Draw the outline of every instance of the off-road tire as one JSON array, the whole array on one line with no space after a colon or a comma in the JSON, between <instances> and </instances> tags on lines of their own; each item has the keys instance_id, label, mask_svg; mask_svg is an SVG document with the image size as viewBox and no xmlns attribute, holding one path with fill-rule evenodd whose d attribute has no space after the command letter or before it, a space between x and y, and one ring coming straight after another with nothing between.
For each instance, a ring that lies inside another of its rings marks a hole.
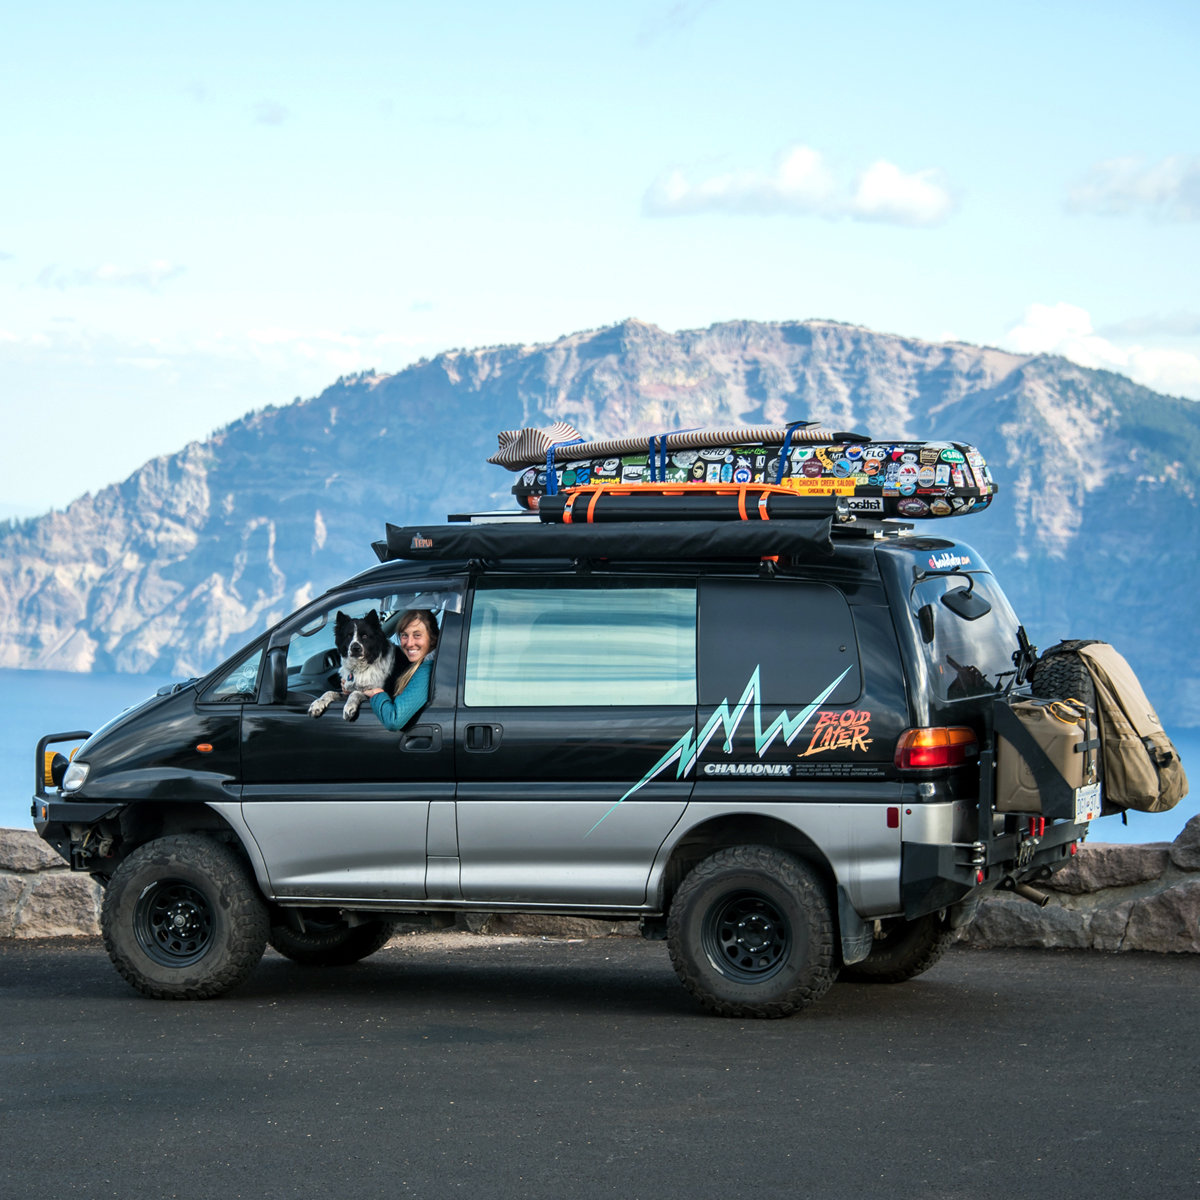
<instances>
[{"instance_id":1,"label":"off-road tire","mask_svg":"<svg viewBox=\"0 0 1200 1200\"><path fill-rule=\"evenodd\" d=\"M1077 699L1096 709L1095 689L1090 673L1083 659L1075 651L1084 646L1095 644L1092 640L1064 641L1049 651L1041 659L1034 670L1031 682L1032 695L1040 699Z\"/></svg>"},{"instance_id":2,"label":"off-road tire","mask_svg":"<svg viewBox=\"0 0 1200 1200\"><path fill-rule=\"evenodd\" d=\"M672 900L667 923L667 941L671 961L683 985L711 1012L726 1017L783 1018L815 1003L836 980L833 918L824 886L810 867L783 851L765 846L739 846L718 851L694 867L686 876ZM743 905L747 918L762 928L756 936L768 942L764 953L743 951L731 935L737 934L737 921L723 917ZM737 962L749 963L745 970Z\"/></svg>"},{"instance_id":3,"label":"off-road tire","mask_svg":"<svg viewBox=\"0 0 1200 1200\"><path fill-rule=\"evenodd\" d=\"M118 866L104 894L101 911L101 928L105 947L117 971L136 989L154 999L198 1000L218 997L239 984L252 972L264 953L268 930L268 908L246 864L231 848L210 838L191 834L159 838L136 849ZM162 916L173 913L190 923L177 943L172 944L173 923Z\"/></svg>"},{"instance_id":4,"label":"off-road tire","mask_svg":"<svg viewBox=\"0 0 1200 1200\"><path fill-rule=\"evenodd\" d=\"M943 910L908 921L900 917L882 920L869 956L862 961L841 967L840 979L852 982L893 984L905 982L927 971L941 959L952 942L954 934Z\"/></svg>"},{"instance_id":5,"label":"off-road tire","mask_svg":"<svg viewBox=\"0 0 1200 1200\"><path fill-rule=\"evenodd\" d=\"M396 923L388 921L373 921L350 928L343 923L334 929L308 927L303 935L288 925L277 924L271 926L268 937L269 944L281 954L295 962L307 966L344 966L352 964L375 953L384 947L393 935Z\"/></svg>"}]
</instances>

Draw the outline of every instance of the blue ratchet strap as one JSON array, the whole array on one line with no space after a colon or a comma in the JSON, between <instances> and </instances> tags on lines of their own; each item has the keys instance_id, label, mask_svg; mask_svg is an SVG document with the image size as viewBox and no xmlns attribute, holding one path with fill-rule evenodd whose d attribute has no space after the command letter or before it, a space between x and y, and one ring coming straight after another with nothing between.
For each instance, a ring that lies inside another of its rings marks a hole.
<instances>
[{"instance_id":1,"label":"blue ratchet strap","mask_svg":"<svg viewBox=\"0 0 1200 1200\"><path fill-rule=\"evenodd\" d=\"M704 427L692 427L687 429L675 430L659 435L652 435L649 440L649 450L650 482L665 483L668 463L668 438L672 433L678 435L696 431ZM656 452L658 457L657 468L655 461Z\"/></svg>"},{"instance_id":2,"label":"blue ratchet strap","mask_svg":"<svg viewBox=\"0 0 1200 1200\"><path fill-rule=\"evenodd\" d=\"M558 489L556 473L554 463L554 456L556 448L583 443L588 439L578 438L567 441L552 443L547 450L546 465L546 487L548 495L557 495Z\"/></svg>"},{"instance_id":3,"label":"blue ratchet strap","mask_svg":"<svg viewBox=\"0 0 1200 1200\"><path fill-rule=\"evenodd\" d=\"M786 428L785 438L780 453L779 464L774 485L780 486L784 472L793 434L798 429L806 427L814 422L800 421L789 424Z\"/></svg>"}]
</instances>

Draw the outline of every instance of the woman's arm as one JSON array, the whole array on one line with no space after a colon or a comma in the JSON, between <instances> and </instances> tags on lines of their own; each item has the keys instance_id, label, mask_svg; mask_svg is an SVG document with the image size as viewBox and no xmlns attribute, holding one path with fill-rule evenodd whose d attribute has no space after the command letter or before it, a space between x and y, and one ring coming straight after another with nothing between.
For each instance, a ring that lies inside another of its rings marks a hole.
<instances>
[{"instance_id":1,"label":"woman's arm","mask_svg":"<svg viewBox=\"0 0 1200 1200\"><path fill-rule=\"evenodd\" d=\"M429 696L429 685L432 669L432 663L424 660L399 696L393 699L380 689L370 696L371 707L380 721L388 730L399 731L427 703Z\"/></svg>"}]
</instances>

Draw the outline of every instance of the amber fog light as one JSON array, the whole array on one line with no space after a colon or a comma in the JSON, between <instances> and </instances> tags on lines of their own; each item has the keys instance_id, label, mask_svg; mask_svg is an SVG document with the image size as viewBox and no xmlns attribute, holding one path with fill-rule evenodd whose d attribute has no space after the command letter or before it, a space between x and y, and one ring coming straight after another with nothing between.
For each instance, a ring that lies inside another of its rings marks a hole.
<instances>
[{"instance_id":1,"label":"amber fog light","mask_svg":"<svg viewBox=\"0 0 1200 1200\"><path fill-rule=\"evenodd\" d=\"M974 731L966 727L923 727L906 730L898 740L894 759L896 767L901 770L941 768L961 765L978 754L978 743Z\"/></svg>"}]
</instances>

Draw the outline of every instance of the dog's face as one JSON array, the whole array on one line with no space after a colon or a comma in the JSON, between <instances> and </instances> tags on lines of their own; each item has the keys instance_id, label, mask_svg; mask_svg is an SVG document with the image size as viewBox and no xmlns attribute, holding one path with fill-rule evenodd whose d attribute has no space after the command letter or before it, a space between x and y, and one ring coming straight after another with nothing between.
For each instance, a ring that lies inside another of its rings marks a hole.
<instances>
[{"instance_id":1,"label":"dog's face","mask_svg":"<svg viewBox=\"0 0 1200 1200\"><path fill-rule=\"evenodd\" d=\"M361 619L353 618L340 611L335 616L335 643L344 663L351 668L371 665L383 655L390 644L383 632L377 610L371 610Z\"/></svg>"}]
</instances>

